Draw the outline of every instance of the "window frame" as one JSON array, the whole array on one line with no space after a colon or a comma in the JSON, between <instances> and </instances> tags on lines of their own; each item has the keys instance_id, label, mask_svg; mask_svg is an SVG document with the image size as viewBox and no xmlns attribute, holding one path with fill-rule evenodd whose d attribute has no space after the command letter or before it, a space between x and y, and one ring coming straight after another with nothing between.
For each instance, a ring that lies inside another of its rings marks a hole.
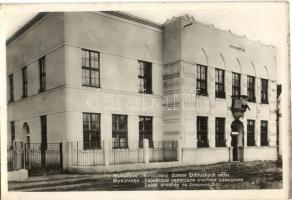
<instances>
[{"instance_id":1,"label":"window frame","mask_svg":"<svg viewBox=\"0 0 292 200\"><path fill-rule=\"evenodd\" d=\"M28 91L28 87L27 89L28 84L27 73L27 66L26 66L22 68L22 98L26 98L28 94L27 95Z\"/></svg>"},{"instance_id":2,"label":"window frame","mask_svg":"<svg viewBox=\"0 0 292 200\"><path fill-rule=\"evenodd\" d=\"M215 120L215 146L218 147L226 147L225 128L225 120L226 122L225 118L221 117L216 117ZM219 130L219 129L223 127L223 130ZM223 121L223 125L222 123Z\"/></svg>"},{"instance_id":3,"label":"window frame","mask_svg":"<svg viewBox=\"0 0 292 200\"><path fill-rule=\"evenodd\" d=\"M40 80L39 84L40 83L39 93L46 91L46 56L42 56L44 57L39 58L39 82Z\"/></svg>"},{"instance_id":4,"label":"window frame","mask_svg":"<svg viewBox=\"0 0 292 200\"><path fill-rule=\"evenodd\" d=\"M204 116L197 116L197 148L200 148L209 147L208 134L208 117ZM203 122L205 121L205 123L199 123L200 121ZM204 126L206 127L203 127Z\"/></svg>"},{"instance_id":5,"label":"window frame","mask_svg":"<svg viewBox=\"0 0 292 200\"><path fill-rule=\"evenodd\" d=\"M153 147L153 117L151 116L139 116L139 148L143 148L143 141L144 139L148 139L149 141L149 146L150 148ZM147 124L147 119L149 119L149 124ZM150 129L146 130L146 127ZM140 128L143 127L143 129Z\"/></svg>"},{"instance_id":6,"label":"window frame","mask_svg":"<svg viewBox=\"0 0 292 200\"><path fill-rule=\"evenodd\" d=\"M267 104L269 103L269 99L268 94L269 93L268 90L269 86L268 88L269 83L268 85L268 79L263 79L262 77L261 82L261 103L263 104ZM264 88L264 84L262 83L266 82L265 86ZM267 98L264 98L265 97Z\"/></svg>"},{"instance_id":7,"label":"window frame","mask_svg":"<svg viewBox=\"0 0 292 200\"><path fill-rule=\"evenodd\" d=\"M208 66L199 64L196 64L196 94L200 96L208 96ZM202 85L205 85L205 88L202 87ZM202 70L203 69L205 70Z\"/></svg>"},{"instance_id":8,"label":"window frame","mask_svg":"<svg viewBox=\"0 0 292 200\"><path fill-rule=\"evenodd\" d=\"M232 96L237 96L241 95L241 75L240 73L232 72ZM236 83L237 81L239 85L238 86L234 84ZM236 92L238 89L238 94L235 94L235 90Z\"/></svg>"},{"instance_id":9,"label":"window frame","mask_svg":"<svg viewBox=\"0 0 292 200\"><path fill-rule=\"evenodd\" d=\"M226 98L225 87L225 70L219 69L220 68L215 68L215 97L218 98L224 98L224 99ZM220 71L222 74L222 82L220 82ZM220 89L220 85L222 89L221 91Z\"/></svg>"},{"instance_id":10,"label":"window frame","mask_svg":"<svg viewBox=\"0 0 292 200\"><path fill-rule=\"evenodd\" d=\"M139 60L138 61L139 66L138 70L139 88L139 93L149 94L153 94L152 87L152 63L150 62ZM141 84L142 83L144 84Z\"/></svg>"},{"instance_id":11,"label":"window frame","mask_svg":"<svg viewBox=\"0 0 292 200\"><path fill-rule=\"evenodd\" d=\"M128 148L128 115L114 114L112 116L112 140L113 138L112 144L112 148L115 149L124 149ZM124 117L124 123L119 121L122 121L120 117ZM121 125L126 127L124 129L120 129L120 127ZM120 140L120 139L124 139L124 142ZM120 124L121 123L123 124Z\"/></svg>"},{"instance_id":12,"label":"window frame","mask_svg":"<svg viewBox=\"0 0 292 200\"><path fill-rule=\"evenodd\" d=\"M41 145L43 150L46 150L47 148L47 117L46 115L42 115L41 117L40 115L41 127Z\"/></svg>"},{"instance_id":13,"label":"window frame","mask_svg":"<svg viewBox=\"0 0 292 200\"><path fill-rule=\"evenodd\" d=\"M92 50L82 48L81 51L81 55L82 81L82 86L87 87L101 88L100 87L100 52ZM95 86L95 84L93 84L93 72L97 72L97 77L95 77L95 79L98 78L98 81ZM87 71L89 71L89 83L86 82L86 78L84 75L84 70ZM93 66L92 63L97 61L98 63L98 65L97 66ZM86 60L88 60L88 65L90 66L86 66ZM95 55L99 56L98 57L98 59L96 61L95 57L96 59ZM89 56L87 59L86 54L87 52ZM83 60L85 60L85 66L83 61ZM85 57L82 56L86 55L85 56Z\"/></svg>"},{"instance_id":14,"label":"window frame","mask_svg":"<svg viewBox=\"0 0 292 200\"><path fill-rule=\"evenodd\" d=\"M268 135L268 120L261 120L260 129L260 140L261 146L269 146ZM263 124L266 123L266 125L264 128ZM265 137L265 141L263 140Z\"/></svg>"},{"instance_id":15,"label":"window frame","mask_svg":"<svg viewBox=\"0 0 292 200\"><path fill-rule=\"evenodd\" d=\"M13 102L14 100L14 78L13 74L11 74L8 76L9 82L9 102Z\"/></svg>"},{"instance_id":16,"label":"window frame","mask_svg":"<svg viewBox=\"0 0 292 200\"><path fill-rule=\"evenodd\" d=\"M255 143L255 125L256 121L251 119L247 119L247 146L253 146L257 145Z\"/></svg>"},{"instance_id":17,"label":"window frame","mask_svg":"<svg viewBox=\"0 0 292 200\"><path fill-rule=\"evenodd\" d=\"M252 76L249 76L248 74L247 79L247 95L248 99L247 97L248 102L256 102L255 86L256 77ZM250 81L251 79L252 81L252 82ZM253 95L250 95L251 94Z\"/></svg>"},{"instance_id":18,"label":"window frame","mask_svg":"<svg viewBox=\"0 0 292 200\"><path fill-rule=\"evenodd\" d=\"M83 148L84 150L101 149L101 133L100 129L101 122L100 113L94 113L84 112L82 113L83 121ZM86 129L86 124L88 124L88 129ZM93 141L94 136L96 139L96 141ZM85 121L85 119L90 119L87 121ZM96 121L93 120L95 117ZM87 115L88 117L88 118L86 117ZM95 124L94 126L92 125ZM87 140L88 137L88 142Z\"/></svg>"},{"instance_id":19,"label":"window frame","mask_svg":"<svg viewBox=\"0 0 292 200\"><path fill-rule=\"evenodd\" d=\"M10 121L10 130L11 136L10 134L11 139L10 137L11 141L11 146L13 146L13 142L15 139L15 121Z\"/></svg>"}]
</instances>

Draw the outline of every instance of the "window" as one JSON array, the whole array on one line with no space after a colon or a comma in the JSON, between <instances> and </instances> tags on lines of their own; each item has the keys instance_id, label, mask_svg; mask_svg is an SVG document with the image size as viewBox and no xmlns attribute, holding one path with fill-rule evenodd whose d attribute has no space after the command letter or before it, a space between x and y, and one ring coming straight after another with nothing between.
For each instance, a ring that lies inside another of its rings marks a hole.
<instances>
[{"instance_id":1,"label":"window","mask_svg":"<svg viewBox=\"0 0 292 200\"><path fill-rule=\"evenodd\" d=\"M241 78L240 74L236 73L232 73L232 95L236 96L241 94L240 88L241 86L240 81L241 83Z\"/></svg>"},{"instance_id":2,"label":"window","mask_svg":"<svg viewBox=\"0 0 292 200\"><path fill-rule=\"evenodd\" d=\"M206 96L207 94L207 66L197 64L197 93L198 95L202 95Z\"/></svg>"},{"instance_id":3,"label":"window","mask_svg":"<svg viewBox=\"0 0 292 200\"><path fill-rule=\"evenodd\" d=\"M148 62L142 61L138 61L139 63L139 76L138 74L139 82L139 93L153 94L152 93L152 64Z\"/></svg>"},{"instance_id":4,"label":"window","mask_svg":"<svg viewBox=\"0 0 292 200\"><path fill-rule=\"evenodd\" d=\"M247 91L248 101L250 102L254 102L256 101L255 94L255 77L251 76L247 76Z\"/></svg>"},{"instance_id":5,"label":"window","mask_svg":"<svg viewBox=\"0 0 292 200\"><path fill-rule=\"evenodd\" d=\"M11 137L11 147L13 144L14 139L15 141L15 122L13 121L10 122Z\"/></svg>"},{"instance_id":6,"label":"window","mask_svg":"<svg viewBox=\"0 0 292 200\"><path fill-rule=\"evenodd\" d=\"M22 70L22 94L23 92L22 97L23 98L27 97L27 67L24 67Z\"/></svg>"},{"instance_id":7,"label":"window","mask_svg":"<svg viewBox=\"0 0 292 200\"><path fill-rule=\"evenodd\" d=\"M281 84L277 84L277 99L279 97L282 91L282 85Z\"/></svg>"},{"instance_id":8,"label":"window","mask_svg":"<svg viewBox=\"0 0 292 200\"><path fill-rule=\"evenodd\" d=\"M261 103L267 104L268 102L268 80L264 79L261 79Z\"/></svg>"},{"instance_id":9,"label":"window","mask_svg":"<svg viewBox=\"0 0 292 200\"><path fill-rule=\"evenodd\" d=\"M99 52L97 52L89 50L82 49L82 84L83 86L94 87L100 87L100 57Z\"/></svg>"},{"instance_id":10,"label":"window","mask_svg":"<svg viewBox=\"0 0 292 200\"><path fill-rule=\"evenodd\" d=\"M247 120L247 146L255 146L255 120Z\"/></svg>"},{"instance_id":11,"label":"window","mask_svg":"<svg viewBox=\"0 0 292 200\"><path fill-rule=\"evenodd\" d=\"M92 149L101 148L100 128L100 114L92 113L83 113L83 145L84 150L88 149Z\"/></svg>"},{"instance_id":12,"label":"window","mask_svg":"<svg viewBox=\"0 0 292 200\"><path fill-rule=\"evenodd\" d=\"M263 121L262 119L261 124L260 132L261 134L261 146L268 146L268 121Z\"/></svg>"},{"instance_id":13,"label":"window","mask_svg":"<svg viewBox=\"0 0 292 200\"><path fill-rule=\"evenodd\" d=\"M199 117L198 115L197 120L197 147L207 147L209 146L208 141L208 118L206 117Z\"/></svg>"},{"instance_id":14,"label":"window","mask_svg":"<svg viewBox=\"0 0 292 200\"><path fill-rule=\"evenodd\" d=\"M148 139L149 141L149 147L153 147L152 134L152 117L144 116L140 116L139 119L139 147L142 148L143 148L143 139Z\"/></svg>"},{"instance_id":15,"label":"window","mask_svg":"<svg viewBox=\"0 0 292 200\"><path fill-rule=\"evenodd\" d=\"M216 67L215 72L215 77L216 75L215 84L215 94L217 98L225 98L225 89L224 85L225 81L225 77L224 70L218 69Z\"/></svg>"},{"instance_id":16,"label":"window","mask_svg":"<svg viewBox=\"0 0 292 200\"><path fill-rule=\"evenodd\" d=\"M127 134L127 115L113 115L112 118L112 123L113 131L112 135L113 139L113 148L126 148L128 147Z\"/></svg>"},{"instance_id":17,"label":"window","mask_svg":"<svg viewBox=\"0 0 292 200\"><path fill-rule=\"evenodd\" d=\"M225 147L225 118L216 118L216 128L215 126L216 134L216 147Z\"/></svg>"},{"instance_id":18,"label":"window","mask_svg":"<svg viewBox=\"0 0 292 200\"><path fill-rule=\"evenodd\" d=\"M12 74L10 75L9 76L9 102L13 102L14 100L14 87L13 74Z\"/></svg>"},{"instance_id":19,"label":"window","mask_svg":"<svg viewBox=\"0 0 292 200\"><path fill-rule=\"evenodd\" d=\"M40 87L39 92L44 92L46 89L46 62L45 57L43 57L39 59L39 71L40 83Z\"/></svg>"},{"instance_id":20,"label":"window","mask_svg":"<svg viewBox=\"0 0 292 200\"><path fill-rule=\"evenodd\" d=\"M41 138L42 150L46 150L47 148L47 118L45 115L40 117L41 121Z\"/></svg>"}]
</instances>

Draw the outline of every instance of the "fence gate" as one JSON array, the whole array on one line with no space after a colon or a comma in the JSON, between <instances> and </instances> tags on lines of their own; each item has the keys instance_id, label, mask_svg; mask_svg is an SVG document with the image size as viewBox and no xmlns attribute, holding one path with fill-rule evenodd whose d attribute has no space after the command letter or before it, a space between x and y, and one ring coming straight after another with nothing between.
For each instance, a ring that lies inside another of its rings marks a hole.
<instances>
[{"instance_id":1,"label":"fence gate","mask_svg":"<svg viewBox=\"0 0 292 200\"><path fill-rule=\"evenodd\" d=\"M34 143L26 144L22 142L15 142L8 150L8 170L10 171L20 169L28 169L29 172L32 173L36 171L44 170L49 171L54 170L58 170L58 171L62 169L62 143L46 143L48 144Z\"/></svg>"}]
</instances>

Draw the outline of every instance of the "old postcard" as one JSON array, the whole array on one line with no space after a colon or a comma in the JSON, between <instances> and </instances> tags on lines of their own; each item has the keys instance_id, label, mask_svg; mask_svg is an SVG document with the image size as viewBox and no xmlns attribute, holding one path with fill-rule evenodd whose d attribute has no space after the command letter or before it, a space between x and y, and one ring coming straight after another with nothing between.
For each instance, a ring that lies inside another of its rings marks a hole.
<instances>
[{"instance_id":1,"label":"old postcard","mask_svg":"<svg viewBox=\"0 0 292 200\"><path fill-rule=\"evenodd\" d=\"M2 198L7 199L98 198L121 199L125 198L154 199L286 199L288 195L288 148L290 129L290 74L288 60L288 4L284 2L194 2L190 3L132 3L33 5L3 5L1 12L3 39L2 43L1 84L3 90L1 129L1 172Z\"/></svg>"}]
</instances>

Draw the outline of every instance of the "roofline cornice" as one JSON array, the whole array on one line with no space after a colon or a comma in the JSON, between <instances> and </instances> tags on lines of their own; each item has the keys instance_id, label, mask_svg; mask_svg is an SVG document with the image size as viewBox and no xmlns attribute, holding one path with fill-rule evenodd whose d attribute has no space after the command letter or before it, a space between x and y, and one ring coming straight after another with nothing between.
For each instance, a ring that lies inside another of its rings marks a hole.
<instances>
[{"instance_id":1,"label":"roofline cornice","mask_svg":"<svg viewBox=\"0 0 292 200\"><path fill-rule=\"evenodd\" d=\"M8 46L10 44L19 37L25 32L29 29L35 24L45 17L50 13L48 12L41 12L39 13L30 20L23 26L17 31L9 38L6 41L6 46Z\"/></svg>"},{"instance_id":2,"label":"roofline cornice","mask_svg":"<svg viewBox=\"0 0 292 200\"><path fill-rule=\"evenodd\" d=\"M149 20L148 20L138 17L122 12L118 11L101 11L101 12L118 17L132 21L149 26L155 28L157 28L163 30L163 28L164 26L158 23L153 22ZM11 43L19 37L25 32L29 29L35 24L48 15L51 12L40 12L30 20L23 26L17 31L9 38L6 41L6 46L10 45Z\"/></svg>"},{"instance_id":3,"label":"roofline cornice","mask_svg":"<svg viewBox=\"0 0 292 200\"><path fill-rule=\"evenodd\" d=\"M163 30L164 26L164 25L158 23L142 18L126 13L118 11L101 11L101 12L118 17L132 21L149 26L155 28L157 28Z\"/></svg>"},{"instance_id":4,"label":"roofline cornice","mask_svg":"<svg viewBox=\"0 0 292 200\"><path fill-rule=\"evenodd\" d=\"M131 21L162 30L163 30L165 25L175 20L180 18L184 20L192 22L190 25L194 23L208 27L212 29L217 29L217 30L225 32L231 35L236 36L240 38L243 38L256 43L262 46L269 47L276 49L276 47L272 45L267 45L260 42L251 40L244 35L242 36L237 35L233 33L229 30L225 31L216 27L212 24L210 25L204 24L200 22L197 22L194 18L187 15L186 16L174 17L172 19L168 19L164 24L160 24L146 19L129 14L124 12L118 11L99 11L106 14L114 16ZM10 45L10 44L18 38L35 24L40 21L48 15L51 13L49 12L40 12L17 31L8 39L6 41L6 46Z\"/></svg>"}]
</instances>

